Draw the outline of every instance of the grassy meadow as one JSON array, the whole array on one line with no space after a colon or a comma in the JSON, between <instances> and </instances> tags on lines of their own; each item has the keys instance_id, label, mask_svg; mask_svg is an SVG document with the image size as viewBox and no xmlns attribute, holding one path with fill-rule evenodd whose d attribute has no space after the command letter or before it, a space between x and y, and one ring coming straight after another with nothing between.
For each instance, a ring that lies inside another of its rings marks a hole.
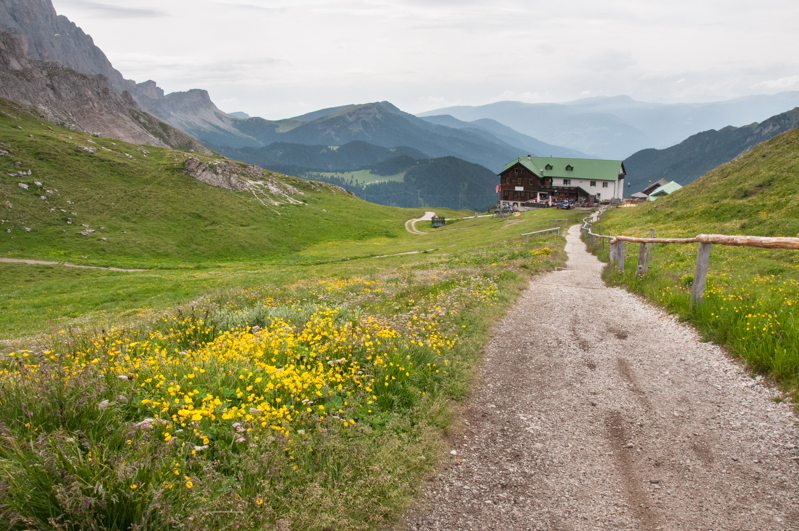
<instances>
[{"instance_id":1,"label":"grassy meadow","mask_svg":"<svg viewBox=\"0 0 799 531\"><path fill-rule=\"evenodd\" d=\"M182 162L197 154L132 146L47 125L16 105L0 101L0 171L0 256L146 269L132 272L1 263L0 333L0 526L10 530L249 529L378 529L394 520L410 504L422 481L442 459L445 435L452 429L452 404L467 393L492 323L505 312L531 276L563 264L565 239L550 234L525 244L519 233L550 227L563 211L535 211L510 220L489 218L457 220L445 227L415 236L405 232L404 222L427 209L407 210L368 204L329 186L272 174L304 193L301 204L262 205L251 194L210 187L182 174ZM452 220L466 214L434 208ZM105 147L90 155L79 145ZM87 237L80 233L84 223L96 230ZM577 223L581 213L567 214Z\"/></svg>"},{"instance_id":2,"label":"grassy meadow","mask_svg":"<svg viewBox=\"0 0 799 531\"><path fill-rule=\"evenodd\" d=\"M799 399L799 329L796 316L799 303L799 251L771 250L739 247L712 246L704 300L696 308L689 308L689 294L693 279L698 244L683 245L659 244L653 246L649 272L639 279L635 274L639 246L631 244L623 274L608 270L605 279L641 294L693 324L709 339L728 348L730 352L744 359L753 371L773 378ZM798 237L799 230L799 129L778 136L705 175L690 185L666 198L633 208L610 210L598 224L603 234L647 237L653 228L657 237L692 237L701 233L712 234ZM608 259L607 248L595 251L604 261Z\"/></svg>"}]
</instances>

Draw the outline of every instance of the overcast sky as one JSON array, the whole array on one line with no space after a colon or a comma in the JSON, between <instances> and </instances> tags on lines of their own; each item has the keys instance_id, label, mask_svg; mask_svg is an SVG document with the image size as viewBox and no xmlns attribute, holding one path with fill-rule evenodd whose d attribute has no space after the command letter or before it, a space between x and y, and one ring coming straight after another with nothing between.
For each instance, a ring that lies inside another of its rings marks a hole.
<instances>
[{"instance_id":1,"label":"overcast sky","mask_svg":"<svg viewBox=\"0 0 799 531\"><path fill-rule=\"evenodd\" d=\"M271 119L284 118L323 108L346 104L388 100L404 110L415 113L451 105L477 105L503 100L534 102L562 102L584 97L626 94L643 101L682 102L722 100L753 94L799 90L799 0L494 0L166 0L53 0L56 9L90 34L125 77L141 82L152 78L168 92L206 88L217 105L226 112L241 111Z\"/></svg>"}]
</instances>

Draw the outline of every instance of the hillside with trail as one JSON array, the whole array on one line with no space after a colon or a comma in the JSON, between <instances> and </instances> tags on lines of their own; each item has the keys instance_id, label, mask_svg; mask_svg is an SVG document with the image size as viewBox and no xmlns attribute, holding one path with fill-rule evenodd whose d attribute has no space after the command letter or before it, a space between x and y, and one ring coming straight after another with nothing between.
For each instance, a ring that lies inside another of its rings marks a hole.
<instances>
[{"instance_id":1,"label":"hillside with trail","mask_svg":"<svg viewBox=\"0 0 799 531\"><path fill-rule=\"evenodd\" d=\"M408 515L404 528L411 530L520 530L645 529L786 530L799 528L799 426L788 401L779 401L777 393L749 375L717 346L703 342L693 329L624 290L606 287L600 277L602 263L586 251L577 225L567 235L567 269L536 277L508 314L495 325L493 338L486 347L479 385L466 405L463 430L451 439L451 463L426 486L425 500Z\"/></svg>"}]
</instances>

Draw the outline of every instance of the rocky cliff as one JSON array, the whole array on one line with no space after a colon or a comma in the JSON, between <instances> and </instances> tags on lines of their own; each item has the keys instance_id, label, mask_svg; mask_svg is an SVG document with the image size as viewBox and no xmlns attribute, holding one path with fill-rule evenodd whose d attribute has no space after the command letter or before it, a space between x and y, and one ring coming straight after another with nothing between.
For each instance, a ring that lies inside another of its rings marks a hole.
<instances>
[{"instance_id":1,"label":"rocky cliff","mask_svg":"<svg viewBox=\"0 0 799 531\"><path fill-rule=\"evenodd\" d=\"M192 138L142 111L128 92L120 94L112 89L106 77L102 75L89 75L77 72L59 63L32 59L25 55L26 48L22 38L17 35L0 32L0 97L37 107L41 116L51 122L62 124L86 132L139 144L163 147L169 146L185 150L193 149L208 152L205 148Z\"/></svg>"},{"instance_id":2,"label":"rocky cliff","mask_svg":"<svg viewBox=\"0 0 799 531\"><path fill-rule=\"evenodd\" d=\"M247 146L260 146L260 143L235 127L238 119L223 112L214 105L206 91L194 90L166 95L154 81L139 83L124 79L123 75L114 68L102 50L94 44L93 39L67 18L57 14L51 0L1 0L0 5L0 30L20 36L23 54L32 59L57 62L83 74L104 76L113 90L120 94L128 92L142 110L191 135L209 139L222 145Z\"/></svg>"},{"instance_id":3,"label":"rocky cliff","mask_svg":"<svg viewBox=\"0 0 799 531\"><path fill-rule=\"evenodd\" d=\"M105 76L113 89L121 94L126 90L132 93L136 92L136 83L125 79L112 65L102 50L95 45L92 38L64 16L57 15L51 0L3 0L0 4L0 31L20 35L23 54L32 59L57 62L83 74Z\"/></svg>"}]
</instances>

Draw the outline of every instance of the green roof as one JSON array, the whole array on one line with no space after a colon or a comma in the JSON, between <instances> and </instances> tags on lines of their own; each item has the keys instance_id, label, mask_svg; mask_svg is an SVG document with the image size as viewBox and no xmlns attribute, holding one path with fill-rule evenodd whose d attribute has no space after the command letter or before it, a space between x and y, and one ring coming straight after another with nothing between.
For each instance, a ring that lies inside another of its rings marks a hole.
<instances>
[{"instance_id":1,"label":"green roof","mask_svg":"<svg viewBox=\"0 0 799 531\"><path fill-rule=\"evenodd\" d=\"M649 201L653 201L660 197L666 196L682 188L680 184L674 181L672 181L660 187L651 193L648 198Z\"/></svg>"},{"instance_id":2,"label":"green roof","mask_svg":"<svg viewBox=\"0 0 799 531\"><path fill-rule=\"evenodd\" d=\"M541 157L528 157L524 156L507 163L503 172L517 164L521 164L536 175L543 177L608 181L617 181L620 174L625 174L622 161L618 160L610 160L567 158ZM553 169L546 169L548 165ZM566 170L569 166L572 170Z\"/></svg>"}]
</instances>

